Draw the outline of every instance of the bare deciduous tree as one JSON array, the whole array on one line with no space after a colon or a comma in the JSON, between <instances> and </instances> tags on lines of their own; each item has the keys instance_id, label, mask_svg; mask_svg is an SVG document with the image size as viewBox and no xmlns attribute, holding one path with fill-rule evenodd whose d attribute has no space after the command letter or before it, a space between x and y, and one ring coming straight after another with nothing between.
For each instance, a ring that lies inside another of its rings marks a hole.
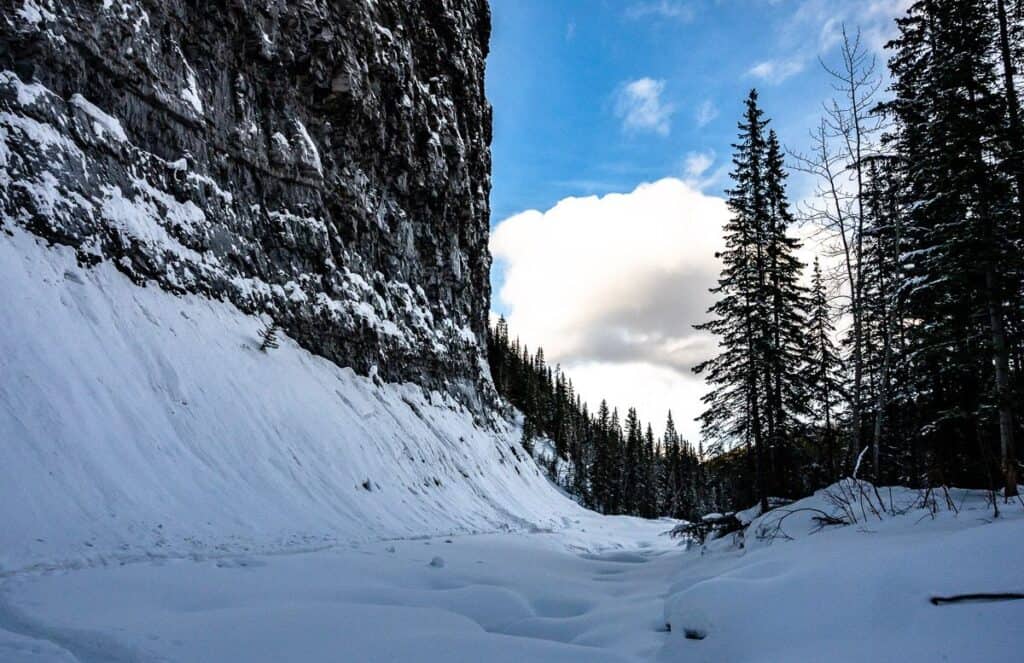
<instances>
[{"instance_id":1,"label":"bare deciduous tree","mask_svg":"<svg viewBox=\"0 0 1024 663\"><path fill-rule=\"evenodd\" d=\"M803 218L823 231L844 265L839 277L846 291L847 305L840 311L850 319L850 367L853 372L849 392L851 423L851 456L859 453L863 445L864 403L864 369L863 286L867 183L866 169L871 158L878 154L885 119L874 111L883 79L878 73L877 60L863 43L859 30L852 35L843 26L839 67L821 64L833 80L834 98L824 105L820 124L811 134L811 148L809 153L791 153L795 168L816 178L818 182L816 194L802 209ZM873 467L876 477L880 472L879 433L872 440Z\"/></svg>"}]
</instances>

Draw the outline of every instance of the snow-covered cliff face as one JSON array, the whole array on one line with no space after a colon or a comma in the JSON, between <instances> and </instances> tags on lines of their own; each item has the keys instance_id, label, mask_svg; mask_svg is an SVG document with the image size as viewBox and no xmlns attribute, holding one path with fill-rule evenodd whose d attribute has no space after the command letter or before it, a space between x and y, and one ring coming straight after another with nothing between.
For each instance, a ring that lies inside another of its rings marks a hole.
<instances>
[{"instance_id":1,"label":"snow-covered cliff face","mask_svg":"<svg viewBox=\"0 0 1024 663\"><path fill-rule=\"evenodd\" d=\"M486 0L57 0L15 0L4 4L0 36L0 227L20 226L55 243L73 247L81 265L107 260L138 283L155 282L169 291L197 293L228 300L248 313L270 313L304 348L364 374L378 372L387 380L415 382L474 400L481 386L481 353L489 298L487 237L490 160L490 112L482 87L490 20Z\"/></svg>"}]
</instances>

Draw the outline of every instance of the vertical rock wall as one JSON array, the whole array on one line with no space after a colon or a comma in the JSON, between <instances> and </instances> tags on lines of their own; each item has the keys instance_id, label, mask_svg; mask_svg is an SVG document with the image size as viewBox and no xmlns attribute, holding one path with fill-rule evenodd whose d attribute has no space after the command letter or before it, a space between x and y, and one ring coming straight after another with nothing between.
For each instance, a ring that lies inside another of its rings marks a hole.
<instances>
[{"instance_id":1,"label":"vertical rock wall","mask_svg":"<svg viewBox=\"0 0 1024 663\"><path fill-rule=\"evenodd\" d=\"M307 349L362 372L462 393L472 400L479 392L489 296L488 210L491 118L483 83L490 24L485 0L10 0L0 22L0 226L22 226L52 242L74 246L82 263L110 260L140 284L228 299L246 312L268 313Z\"/></svg>"}]
</instances>

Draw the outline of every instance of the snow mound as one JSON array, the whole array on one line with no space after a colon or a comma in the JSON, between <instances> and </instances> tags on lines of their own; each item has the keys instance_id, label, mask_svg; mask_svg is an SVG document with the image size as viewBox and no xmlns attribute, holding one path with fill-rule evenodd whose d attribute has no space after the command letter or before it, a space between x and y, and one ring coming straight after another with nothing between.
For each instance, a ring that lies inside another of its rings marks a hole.
<instances>
[{"instance_id":1,"label":"snow mound","mask_svg":"<svg viewBox=\"0 0 1024 663\"><path fill-rule=\"evenodd\" d=\"M1015 660L1024 645L1024 601L998 601L935 606L932 597L980 593L1024 592L1024 566L1020 562L1020 548L1024 538L1024 510L1020 503L1000 504L1001 516L995 520L985 492L956 490L927 494L903 488L875 488L868 483L848 480L754 519L742 540L730 535L687 553L693 557L674 580L666 600L665 619L672 632L664 651L685 660L747 662L826 661L921 661ZM704 633L704 639L688 638L687 633ZM834 524L833 519L846 520L847 525Z\"/></svg>"},{"instance_id":2,"label":"snow mound","mask_svg":"<svg viewBox=\"0 0 1024 663\"><path fill-rule=\"evenodd\" d=\"M70 248L44 246L34 237L16 228L0 236L0 276L6 294L0 344L0 576L28 568L53 568L154 557L252 553L323 548L335 543L451 533L560 527L581 509L554 489L518 444L519 431L503 421L480 422L450 398L414 385L381 384L305 352L285 336L277 350L258 352L261 321L227 304L195 296L176 297L156 287L137 287L106 262L91 270L79 267Z\"/></svg>"}]
</instances>

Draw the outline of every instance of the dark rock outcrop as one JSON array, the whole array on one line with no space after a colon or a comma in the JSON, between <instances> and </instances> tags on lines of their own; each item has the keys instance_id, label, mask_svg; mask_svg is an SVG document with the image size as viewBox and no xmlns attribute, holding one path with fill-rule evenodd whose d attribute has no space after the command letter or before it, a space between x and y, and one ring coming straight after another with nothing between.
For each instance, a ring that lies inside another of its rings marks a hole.
<instances>
[{"instance_id":1,"label":"dark rock outcrop","mask_svg":"<svg viewBox=\"0 0 1024 663\"><path fill-rule=\"evenodd\" d=\"M475 399L481 384L481 350L489 301L488 202L490 183L490 111L482 87L490 24L487 0L15 0L4 5L0 42L0 226L25 228L53 242L75 247L81 261L110 260L138 282L226 299L246 311L269 314L307 349L364 373L379 372L384 379L415 382Z\"/></svg>"}]
</instances>

